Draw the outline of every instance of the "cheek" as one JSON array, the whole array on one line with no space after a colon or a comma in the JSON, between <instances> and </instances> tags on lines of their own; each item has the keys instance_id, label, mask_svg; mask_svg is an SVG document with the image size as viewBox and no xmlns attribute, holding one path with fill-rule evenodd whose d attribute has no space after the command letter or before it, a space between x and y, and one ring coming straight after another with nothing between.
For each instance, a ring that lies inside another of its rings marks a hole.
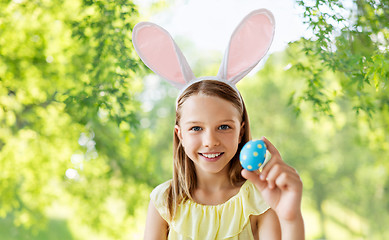
<instances>
[{"instance_id":1,"label":"cheek","mask_svg":"<svg viewBox=\"0 0 389 240\"><path fill-rule=\"evenodd\" d=\"M188 134L184 133L182 133L181 137L182 135L181 141L183 146L186 147L186 145L189 145L190 140L190 136L189 138Z\"/></svg>"},{"instance_id":2,"label":"cheek","mask_svg":"<svg viewBox=\"0 0 389 240\"><path fill-rule=\"evenodd\" d=\"M184 148L189 150L190 149L198 147L199 144L201 144L201 141L199 136L188 134L190 133L187 133L182 135L182 144L184 147Z\"/></svg>"},{"instance_id":3,"label":"cheek","mask_svg":"<svg viewBox=\"0 0 389 240\"><path fill-rule=\"evenodd\" d=\"M229 143L231 146L235 146L237 147L241 141L241 136L240 132L235 132L232 137L227 138L229 142Z\"/></svg>"}]
</instances>

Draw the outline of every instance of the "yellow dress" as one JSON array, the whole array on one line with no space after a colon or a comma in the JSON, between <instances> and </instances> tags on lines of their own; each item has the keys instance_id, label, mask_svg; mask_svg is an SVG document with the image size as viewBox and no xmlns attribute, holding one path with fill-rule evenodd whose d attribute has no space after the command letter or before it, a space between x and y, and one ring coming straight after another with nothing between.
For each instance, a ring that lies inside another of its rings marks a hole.
<instances>
[{"instance_id":1,"label":"yellow dress","mask_svg":"<svg viewBox=\"0 0 389 240\"><path fill-rule=\"evenodd\" d=\"M199 240L222 239L234 240L243 239L254 239L253 236L249 219L250 215L260 215L269 209L269 207L262 197L260 193L250 181L246 181L241 187L237 194L224 203L217 205L205 205L199 204L189 199L184 203L179 205L177 211L174 221L168 221L167 217L166 190L170 184L170 180L156 187L150 195L152 202L160 214L167 222L170 228L168 238L172 240L185 240L194 239Z\"/></svg>"}]
</instances>

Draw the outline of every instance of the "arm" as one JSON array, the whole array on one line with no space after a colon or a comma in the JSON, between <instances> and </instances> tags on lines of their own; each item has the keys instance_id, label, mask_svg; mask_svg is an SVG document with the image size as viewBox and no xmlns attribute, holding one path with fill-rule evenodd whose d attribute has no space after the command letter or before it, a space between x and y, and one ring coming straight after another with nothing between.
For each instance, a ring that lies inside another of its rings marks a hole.
<instances>
[{"instance_id":1,"label":"arm","mask_svg":"<svg viewBox=\"0 0 389 240\"><path fill-rule=\"evenodd\" d=\"M256 216L256 230L253 232L254 234L256 240L258 235L258 239L281 239L281 230L279 221L277 215L274 211L274 210L270 208L264 213L260 215Z\"/></svg>"},{"instance_id":2,"label":"arm","mask_svg":"<svg viewBox=\"0 0 389 240\"><path fill-rule=\"evenodd\" d=\"M290 223L286 222L280 222L278 217L275 211L271 207L268 211L256 217L257 217L256 222L257 222L255 234L260 239L304 239L304 228L301 229L301 225L303 228L303 222L297 221L291 221Z\"/></svg>"},{"instance_id":3,"label":"arm","mask_svg":"<svg viewBox=\"0 0 389 240\"><path fill-rule=\"evenodd\" d=\"M147 215L145 231L144 236L144 240L154 240L159 239L157 240L167 239L168 233L168 225L166 221L162 218L157 210L154 206L152 202L153 201L150 201Z\"/></svg>"},{"instance_id":4,"label":"arm","mask_svg":"<svg viewBox=\"0 0 389 240\"><path fill-rule=\"evenodd\" d=\"M296 170L286 164L282 159L277 149L265 138L263 138L272 157L266 165L261 173L257 172L251 172L244 169L242 172L243 177L253 182L273 211L278 219L276 220L269 215L263 215L262 223L269 222L271 223L262 224L259 222L258 226L259 234L266 234L270 231L274 231L272 224L280 226L281 238L284 239L298 240L305 239L303 218L301 212L302 182Z\"/></svg>"}]
</instances>

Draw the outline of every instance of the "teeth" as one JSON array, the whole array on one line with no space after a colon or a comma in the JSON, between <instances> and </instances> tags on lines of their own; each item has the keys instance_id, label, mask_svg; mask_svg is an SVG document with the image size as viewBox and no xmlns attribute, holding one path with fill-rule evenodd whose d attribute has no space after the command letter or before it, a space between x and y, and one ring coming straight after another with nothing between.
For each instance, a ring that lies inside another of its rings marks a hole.
<instances>
[{"instance_id":1,"label":"teeth","mask_svg":"<svg viewBox=\"0 0 389 240\"><path fill-rule=\"evenodd\" d=\"M204 156L208 158L215 158L221 155L221 153L217 153L219 154L201 154Z\"/></svg>"}]
</instances>

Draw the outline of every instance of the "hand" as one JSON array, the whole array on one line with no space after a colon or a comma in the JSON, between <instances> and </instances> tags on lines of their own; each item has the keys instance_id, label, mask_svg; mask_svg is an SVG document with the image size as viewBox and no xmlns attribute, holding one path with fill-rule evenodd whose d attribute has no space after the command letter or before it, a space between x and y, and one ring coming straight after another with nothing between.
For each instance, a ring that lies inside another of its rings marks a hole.
<instances>
[{"instance_id":1,"label":"hand","mask_svg":"<svg viewBox=\"0 0 389 240\"><path fill-rule=\"evenodd\" d=\"M271 142L264 137L262 139L265 143L271 155L271 158L261 172L257 171L249 171L245 169L242 170L242 176L252 182L262 194L265 200L276 213L280 220L291 221L301 217L302 182L296 170L288 165L283 161L279 152Z\"/></svg>"}]
</instances>

